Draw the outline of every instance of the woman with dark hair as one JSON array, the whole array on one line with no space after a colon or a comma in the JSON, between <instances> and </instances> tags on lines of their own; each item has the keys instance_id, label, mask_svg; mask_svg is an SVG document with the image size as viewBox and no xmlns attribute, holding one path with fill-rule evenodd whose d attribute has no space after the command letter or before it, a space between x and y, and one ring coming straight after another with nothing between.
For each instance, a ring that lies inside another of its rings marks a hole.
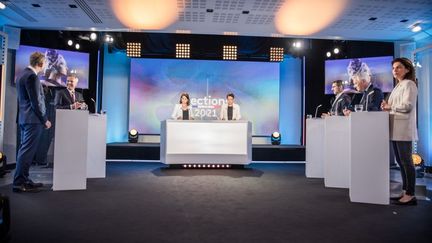
<instances>
[{"instance_id":1,"label":"woman with dark hair","mask_svg":"<svg viewBox=\"0 0 432 243\"><path fill-rule=\"evenodd\" d=\"M416 121L416 110L417 96L418 92L415 75L415 69L412 62L406 58L395 58L392 62L392 71L397 83L389 97L388 102L383 101L381 105L382 110L390 112L390 137L397 162L400 168L403 184L403 192L402 196L393 199L398 200L395 204L402 205L417 205L415 194L416 175L414 165L412 159L412 142L418 140Z\"/></svg>"},{"instance_id":2,"label":"woman with dark hair","mask_svg":"<svg viewBox=\"0 0 432 243\"><path fill-rule=\"evenodd\" d=\"M179 104L176 104L175 106L171 117L176 120L193 120L194 118L192 109L190 106L190 101L189 94L187 93L182 93L180 96Z\"/></svg>"}]
</instances>

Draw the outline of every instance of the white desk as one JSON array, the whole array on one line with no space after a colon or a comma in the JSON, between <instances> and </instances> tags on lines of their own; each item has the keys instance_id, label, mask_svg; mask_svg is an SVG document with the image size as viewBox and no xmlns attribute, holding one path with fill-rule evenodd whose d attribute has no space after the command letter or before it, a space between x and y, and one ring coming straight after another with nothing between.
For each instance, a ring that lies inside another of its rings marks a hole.
<instances>
[{"instance_id":1,"label":"white desk","mask_svg":"<svg viewBox=\"0 0 432 243\"><path fill-rule=\"evenodd\" d=\"M252 126L250 122L246 121L206 121L190 120L186 121L178 120L166 120L161 123L161 142L160 153L161 163L170 164L249 164L252 158L252 148L251 144L252 140Z\"/></svg>"},{"instance_id":2,"label":"white desk","mask_svg":"<svg viewBox=\"0 0 432 243\"><path fill-rule=\"evenodd\" d=\"M388 112L353 112L350 116L350 162L351 166L349 195L352 202L356 202L378 204L389 204L390 191L389 164L389 117Z\"/></svg>"},{"instance_id":3,"label":"white desk","mask_svg":"<svg viewBox=\"0 0 432 243\"><path fill-rule=\"evenodd\" d=\"M324 119L319 118L317 119L311 118L306 120L306 154L305 173L307 178L324 178L324 169L323 165L324 155Z\"/></svg>"},{"instance_id":4,"label":"white desk","mask_svg":"<svg viewBox=\"0 0 432 243\"><path fill-rule=\"evenodd\" d=\"M326 187L343 188L349 188L350 180L350 161L349 144L350 140L349 131L350 126L348 117L340 116L329 116L324 119L325 120L324 151L324 182Z\"/></svg>"},{"instance_id":5,"label":"white desk","mask_svg":"<svg viewBox=\"0 0 432 243\"><path fill-rule=\"evenodd\" d=\"M80 110L68 110L56 109L56 116L55 132L54 155L53 182L53 190L81 190L86 189L87 169L88 127L88 111Z\"/></svg>"}]
</instances>

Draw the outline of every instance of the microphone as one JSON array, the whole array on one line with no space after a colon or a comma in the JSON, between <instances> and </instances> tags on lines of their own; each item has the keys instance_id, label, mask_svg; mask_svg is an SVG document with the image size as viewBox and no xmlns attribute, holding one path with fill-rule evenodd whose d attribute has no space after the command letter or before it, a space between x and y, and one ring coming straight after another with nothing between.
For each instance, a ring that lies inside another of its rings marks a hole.
<instances>
[{"instance_id":1,"label":"microphone","mask_svg":"<svg viewBox=\"0 0 432 243\"><path fill-rule=\"evenodd\" d=\"M315 112L315 117L316 119L317 115L319 108L323 105L321 104L317 106Z\"/></svg>"},{"instance_id":2,"label":"microphone","mask_svg":"<svg viewBox=\"0 0 432 243\"><path fill-rule=\"evenodd\" d=\"M92 101L92 102L94 106L95 112L96 113L97 113L96 110L96 103L94 99L92 98L89 99Z\"/></svg>"},{"instance_id":3,"label":"microphone","mask_svg":"<svg viewBox=\"0 0 432 243\"><path fill-rule=\"evenodd\" d=\"M365 111L368 111L368 102L369 96L373 94L375 91L374 90L370 92L367 94L366 100L366 104Z\"/></svg>"}]
</instances>

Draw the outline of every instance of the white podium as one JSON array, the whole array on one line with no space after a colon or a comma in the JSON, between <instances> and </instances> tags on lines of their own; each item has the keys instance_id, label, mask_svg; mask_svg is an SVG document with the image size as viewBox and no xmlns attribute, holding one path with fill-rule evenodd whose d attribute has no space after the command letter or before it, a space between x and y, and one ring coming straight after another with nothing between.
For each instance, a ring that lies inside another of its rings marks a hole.
<instances>
[{"instance_id":1,"label":"white podium","mask_svg":"<svg viewBox=\"0 0 432 243\"><path fill-rule=\"evenodd\" d=\"M375 204L389 204L390 191L389 164L389 117L388 112L353 112L350 116L350 158L351 162L350 185L349 195L352 202L368 203Z\"/></svg>"},{"instance_id":2,"label":"white podium","mask_svg":"<svg viewBox=\"0 0 432 243\"><path fill-rule=\"evenodd\" d=\"M230 121L208 120L190 120L186 121L180 120L167 120L161 122L161 139L160 154L161 162L167 164L249 164L252 158L252 126L250 122L246 121Z\"/></svg>"},{"instance_id":3,"label":"white podium","mask_svg":"<svg viewBox=\"0 0 432 243\"><path fill-rule=\"evenodd\" d=\"M305 173L307 178L324 178L324 169L323 165L324 159L324 119L317 119L311 118L306 120L306 154Z\"/></svg>"},{"instance_id":4,"label":"white podium","mask_svg":"<svg viewBox=\"0 0 432 243\"><path fill-rule=\"evenodd\" d=\"M350 182L350 163L349 144L350 140L349 133L350 129L349 122L349 118L344 116L329 116L325 118L324 153L324 181L325 187L344 188L349 188Z\"/></svg>"},{"instance_id":5,"label":"white podium","mask_svg":"<svg viewBox=\"0 0 432 243\"><path fill-rule=\"evenodd\" d=\"M87 178L106 178L106 123L107 119L105 114L90 114L88 117L88 138L87 161Z\"/></svg>"},{"instance_id":6,"label":"white podium","mask_svg":"<svg viewBox=\"0 0 432 243\"><path fill-rule=\"evenodd\" d=\"M86 189L87 169L88 128L89 123L88 120L88 111L80 110L64 110L58 109L56 113L55 136L54 151L53 186L53 190L79 190Z\"/></svg>"}]
</instances>

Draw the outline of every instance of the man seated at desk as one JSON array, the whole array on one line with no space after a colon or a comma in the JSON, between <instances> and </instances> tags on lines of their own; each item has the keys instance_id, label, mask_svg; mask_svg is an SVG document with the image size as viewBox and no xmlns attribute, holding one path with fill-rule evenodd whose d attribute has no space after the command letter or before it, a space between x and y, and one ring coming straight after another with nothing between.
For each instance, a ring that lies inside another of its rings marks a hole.
<instances>
[{"instance_id":1,"label":"man seated at desk","mask_svg":"<svg viewBox=\"0 0 432 243\"><path fill-rule=\"evenodd\" d=\"M234 101L235 97L233 93L229 93L226 97L227 99L227 103L222 105L221 107L220 118L222 120L240 120L241 118L240 109L239 105L234 103Z\"/></svg>"},{"instance_id":2,"label":"man seated at desk","mask_svg":"<svg viewBox=\"0 0 432 243\"><path fill-rule=\"evenodd\" d=\"M74 74L70 74L67 76L66 89L58 90L55 96L55 105L56 109L85 109L88 107L87 106L84 102L83 95L75 90L76 87L78 82L78 77Z\"/></svg>"}]
</instances>

